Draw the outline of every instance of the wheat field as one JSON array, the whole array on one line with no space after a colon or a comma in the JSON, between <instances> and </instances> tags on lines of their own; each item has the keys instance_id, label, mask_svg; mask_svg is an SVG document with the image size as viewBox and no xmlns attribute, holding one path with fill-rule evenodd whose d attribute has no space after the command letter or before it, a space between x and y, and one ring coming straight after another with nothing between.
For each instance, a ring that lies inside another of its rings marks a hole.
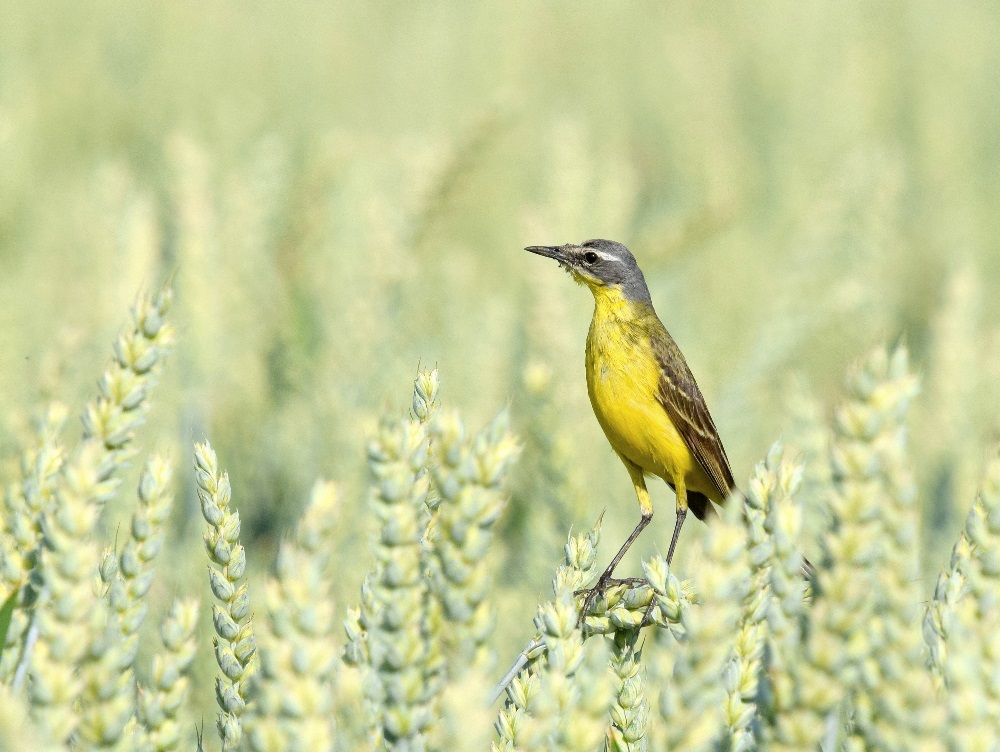
<instances>
[{"instance_id":1,"label":"wheat field","mask_svg":"<svg viewBox=\"0 0 1000 752\"><path fill-rule=\"evenodd\" d=\"M0 435L0 749L497 750L1000 750L1000 646L996 642L1000 520L1000 217L1000 23L987 3L700 4L432 3L73 4L13 2L0 13ZM620 569L645 583L608 592L577 629L574 591L595 577L639 518L630 482L590 411L582 367L591 296L521 248L594 238L622 240L642 264L658 313L686 354L711 408L746 499L732 499L718 525L687 524L673 568L661 560L674 522L670 489L650 486L658 513ZM489 694L522 650L528 667L491 706ZM817 567L811 580L798 575L803 555ZM634 628L651 602L655 625Z\"/></svg>"}]
</instances>

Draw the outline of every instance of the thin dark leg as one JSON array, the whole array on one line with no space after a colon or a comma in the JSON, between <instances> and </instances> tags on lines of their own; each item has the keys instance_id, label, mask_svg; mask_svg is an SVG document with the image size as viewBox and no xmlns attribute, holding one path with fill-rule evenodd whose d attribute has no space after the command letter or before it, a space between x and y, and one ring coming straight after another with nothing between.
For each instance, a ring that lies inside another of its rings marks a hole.
<instances>
[{"instance_id":1,"label":"thin dark leg","mask_svg":"<svg viewBox=\"0 0 1000 752\"><path fill-rule=\"evenodd\" d=\"M638 524L602 574L593 588L587 590L577 591L577 594L587 593L582 607L578 623L582 623L584 616L589 610L595 598L605 590L610 581L614 570L635 540L650 522L653 514L643 514Z\"/></svg>"},{"instance_id":2,"label":"thin dark leg","mask_svg":"<svg viewBox=\"0 0 1000 752\"><path fill-rule=\"evenodd\" d=\"M672 560L681 529L688 511L686 507L678 507L676 514L676 518L675 525L666 560L668 567ZM650 617L656 601L654 596L646 610L640 626L644 626L650 623Z\"/></svg>"},{"instance_id":3,"label":"thin dark leg","mask_svg":"<svg viewBox=\"0 0 1000 752\"><path fill-rule=\"evenodd\" d=\"M627 551L639 535L650 522L652 518L651 514L649 515L643 515L636 527L622 546L602 575L602 579L609 578Z\"/></svg>"},{"instance_id":4,"label":"thin dark leg","mask_svg":"<svg viewBox=\"0 0 1000 752\"><path fill-rule=\"evenodd\" d=\"M680 532L688 511L686 507L677 508L675 525L668 551L666 561L668 565L672 562L673 555L678 541Z\"/></svg>"}]
</instances>

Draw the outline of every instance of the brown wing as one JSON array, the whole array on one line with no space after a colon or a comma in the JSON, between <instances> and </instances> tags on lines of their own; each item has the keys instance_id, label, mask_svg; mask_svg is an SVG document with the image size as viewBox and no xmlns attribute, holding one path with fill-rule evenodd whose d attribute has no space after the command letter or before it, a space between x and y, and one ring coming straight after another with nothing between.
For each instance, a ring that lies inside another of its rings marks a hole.
<instances>
[{"instance_id":1,"label":"brown wing","mask_svg":"<svg viewBox=\"0 0 1000 752\"><path fill-rule=\"evenodd\" d=\"M680 350L667 332L663 331L652 336L653 349L660 366L661 372L658 399L688 447L714 484L719 498L723 500L736 488L727 455L703 396ZM690 507L700 520L712 509L707 499L692 499Z\"/></svg>"}]
</instances>

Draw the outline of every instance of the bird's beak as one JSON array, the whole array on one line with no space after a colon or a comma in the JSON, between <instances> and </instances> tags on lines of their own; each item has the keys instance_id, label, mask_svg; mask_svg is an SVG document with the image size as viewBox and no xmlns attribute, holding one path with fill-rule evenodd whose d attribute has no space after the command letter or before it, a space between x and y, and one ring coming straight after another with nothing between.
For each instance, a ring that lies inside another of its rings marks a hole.
<instances>
[{"instance_id":1,"label":"bird's beak","mask_svg":"<svg viewBox=\"0 0 1000 752\"><path fill-rule=\"evenodd\" d=\"M523 250L542 256L554 259L561 262L566 260L566 255L561 246L529 246Z\"/></svg>"}]
</instances>

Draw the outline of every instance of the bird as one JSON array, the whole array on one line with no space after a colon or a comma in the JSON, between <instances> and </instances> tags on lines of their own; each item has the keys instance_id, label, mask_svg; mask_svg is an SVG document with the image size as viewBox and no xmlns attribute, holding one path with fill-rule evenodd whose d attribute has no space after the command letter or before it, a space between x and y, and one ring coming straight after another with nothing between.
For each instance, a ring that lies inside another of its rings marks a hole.
<instances>
[{"instance_id":1,"label":"bird","mask_svg":"<svg viewBox=\"0 0 1000 752\"><path fill-rule=\"evenodd\" d=\"M596 238L579 244L526 247L528 252L555 260L575 281L591 290L595 304L585 348L585 366L588 395L595 415L610 444L630 475L640 510L640 520L593 587L577 594L585 595L580 622L595 599L616 581L611 576L624 555L651 521L654 509L646 483L647 476L659 477L673 489L676 497L676 519L666 558L670 565L688 510L703 522L717 513L712 503L722 505L736 488L727 454L703 395L681 351L657 315L643 274L633 254L620 242Z\"/></svg>"}]
</instances>

